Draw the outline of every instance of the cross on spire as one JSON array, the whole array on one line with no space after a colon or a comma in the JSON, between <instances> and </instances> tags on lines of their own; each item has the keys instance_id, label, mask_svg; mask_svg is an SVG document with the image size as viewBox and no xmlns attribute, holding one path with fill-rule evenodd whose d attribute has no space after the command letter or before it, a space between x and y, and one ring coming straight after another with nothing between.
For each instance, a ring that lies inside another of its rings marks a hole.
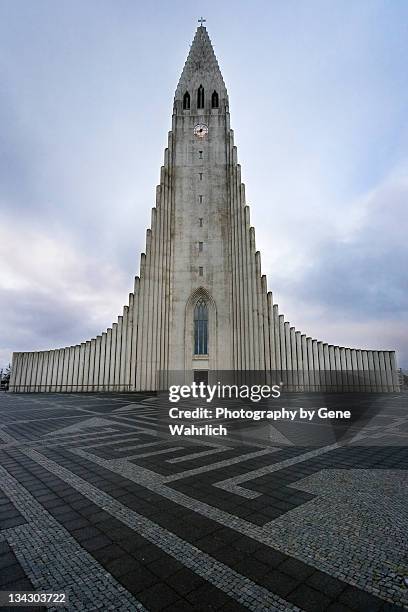
<instances>
[{"instance_id":1,"label":"cross on spire","mask_svg":"<svg viewBox=\"0 0 408 612\"><path fill-rule=\"evenodd\" d=\"M198 22L200 23L200 27L203 27L203 23L207 22L206 21L206 18L205 20L202 16L199 20L198 18Z\"/></svg>"}]
</instances>

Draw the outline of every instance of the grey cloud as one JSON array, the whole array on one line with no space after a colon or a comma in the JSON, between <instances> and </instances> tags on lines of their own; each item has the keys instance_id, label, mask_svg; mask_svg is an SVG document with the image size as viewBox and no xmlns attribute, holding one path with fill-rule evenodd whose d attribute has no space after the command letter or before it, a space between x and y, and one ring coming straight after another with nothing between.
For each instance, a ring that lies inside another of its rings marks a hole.
<instances>
[{"instance_id":1,"label":"grey cloud","mask_svg":"<svg viewBox=\"0 0 408 612\"><path fill-rule=\"evenodd\" d=\"M332 238L321 245L315 258L299 277L292 279L281 279L283 289L305 300L317 302L322 306L335 312L341 310L344 315L356 320L365 320L368 316L383 319L399 319L408 314L408 291L406 265L408 258L408 245L405 232L404 221L408 196L408 183L402 171L392 177L371 194L360 204L364 209L364 216L359 229L353 231L347 240Z\"/></svg>"}]
</instances>

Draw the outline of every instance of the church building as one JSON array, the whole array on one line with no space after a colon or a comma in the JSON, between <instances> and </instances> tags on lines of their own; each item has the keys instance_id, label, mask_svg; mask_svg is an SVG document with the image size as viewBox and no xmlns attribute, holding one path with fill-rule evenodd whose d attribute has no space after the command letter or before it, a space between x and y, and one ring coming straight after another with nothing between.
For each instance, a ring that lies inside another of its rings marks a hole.
<instances>
[{"instance_id":1,"label":"church building","mask_svg":"<svg viewBox=\"0 0 408 612\"><path fill-rule=\"evenodd\" d=\"M77 345L53 350L13 353L10 392L157 391L160 372L184 371L202 379L219 371L295 372L302 375L296 379L299 390L350 390L357 384L369 390L393 390L397 388L395 353L387 350L362 350L332 345L312 338L291 326L274 302L261 269L261 259L255 243L255 231L251 224L230 118L227 90L206 29L201 23L197 30L175 93L172 120L151 219L151 227L147 230L145 253L141 254L139 275L122 313L111 327L96 337Z\"/></svg>"}]
</instances>

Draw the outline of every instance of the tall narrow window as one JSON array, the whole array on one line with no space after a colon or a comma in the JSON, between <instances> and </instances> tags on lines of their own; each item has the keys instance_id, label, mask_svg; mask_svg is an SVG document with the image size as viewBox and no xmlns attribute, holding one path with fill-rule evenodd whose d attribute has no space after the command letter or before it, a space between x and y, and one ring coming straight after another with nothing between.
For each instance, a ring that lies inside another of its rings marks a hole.
<instances>
[{"instance_id":1,"label":"tall narrow window","mask_svg":"<svg viewBox=\"0 0 408 612\"><path fill-rule=\"evenodd\" d=\"M203 267L199 267L199 276L203 276Z\"/></svg>"},{"instance_id":2,"label":"tall narrow window","mask_svg":"<svg viewBox=\"0 0 408 612\"><path fill-rule=\"evenodd\" d=\"M204 355L208 354L208 310L206 302L202 299L199 299L194 310L194 355Z\"/></svg>"},{"instance_id":3,"label":"tall narrow window","mask_svg":"<svg viewBox=\"0 0 408 612\"><path fill-rule=\"evenodd\" d=\"M197 91L197 108L199 109L203 109L204 107L204 89L202 85L200 85Z\"/></svg>"},{"instance_id":4,"label":"tall narrow window","mask_svg":"<svg viewBox=\"0 0 408 612\"><path fill-rule=\"evenodd\" d=\"M199 252L202 252L203 250L203 242L199 242L198 244L199 248Z\"/></svg>"},{"instance_id":5,"label":"tall narrow window","mask_svg":"<svg viewBox=\"0 0 408 612\"><path fill-rule=\"evenodd\" d=\"M203 218L199 218L199 226L202 227L203 227Z\"/></svg>"},{"instance_id":6,"label":"tall narrow window","mask_svg":"<svg viewBox=\"0 0 408 612\"><path fill-rule=\"evenodd\" d=\"M212 107L213 108L218 108L219 106L219 98L218 94L214 89L214 93L213 91L211 101Z\"/></svg>"},{"instance_id":7,"label":"tall narrow window","mask_svg":"<svg viewBox=\"0 0 408 612\"><path fill-rule=\"evenodd\" d=\"M190 95L188 91L186 91L183 97L183 109L186 110L190 109Z\"/></svg>"},{"instance_id":8,"label":"tall narrow window","mask_svg":"<svg viewBox=\"0 0 408 612\"><path fill-rule=\"evenodd\" d=\"M201 195L199 195L199 201L201 204L203 200L203 196Z\"/></svg>"},{"instance_id":9,"label":"tall narrow window","mask_svg":"<svg viewBox=\"0 0 408 612\"><path fill-rule=\"evenodd\" d=\"M199 151L199 159L203 159L203 151Z\"/></svg>"},{"instance_id":10,"label":"tall narrow window","mask_svg":"<svg viewBox=\"0 0 408 612\"><path fill-rule=\"evenodd\" d=\"M203 177L203 173L199 173L199 178L201 181Z\"/></svg>"}]
</instances>

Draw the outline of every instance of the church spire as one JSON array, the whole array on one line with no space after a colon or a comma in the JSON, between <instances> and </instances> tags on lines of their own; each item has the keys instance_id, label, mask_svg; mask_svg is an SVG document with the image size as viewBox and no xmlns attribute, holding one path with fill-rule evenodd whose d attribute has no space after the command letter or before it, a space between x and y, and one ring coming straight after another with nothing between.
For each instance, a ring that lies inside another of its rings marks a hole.
<instances>
[{"instance_id":1,"label":"church spire","mask_svg":"<svg viewBox=\"0 0 408 612\"><path fill-rule=\"evenodd\" d=\"M175 94L175 100L181 100L187 91L192 95L201 86L208 92L216 90L221 100L227 98L227 94L225 84L206 28L202 23L206 21L202 17L199 21L201 25L197 29L186 61Z\"/></svg>"}]
</instances>

